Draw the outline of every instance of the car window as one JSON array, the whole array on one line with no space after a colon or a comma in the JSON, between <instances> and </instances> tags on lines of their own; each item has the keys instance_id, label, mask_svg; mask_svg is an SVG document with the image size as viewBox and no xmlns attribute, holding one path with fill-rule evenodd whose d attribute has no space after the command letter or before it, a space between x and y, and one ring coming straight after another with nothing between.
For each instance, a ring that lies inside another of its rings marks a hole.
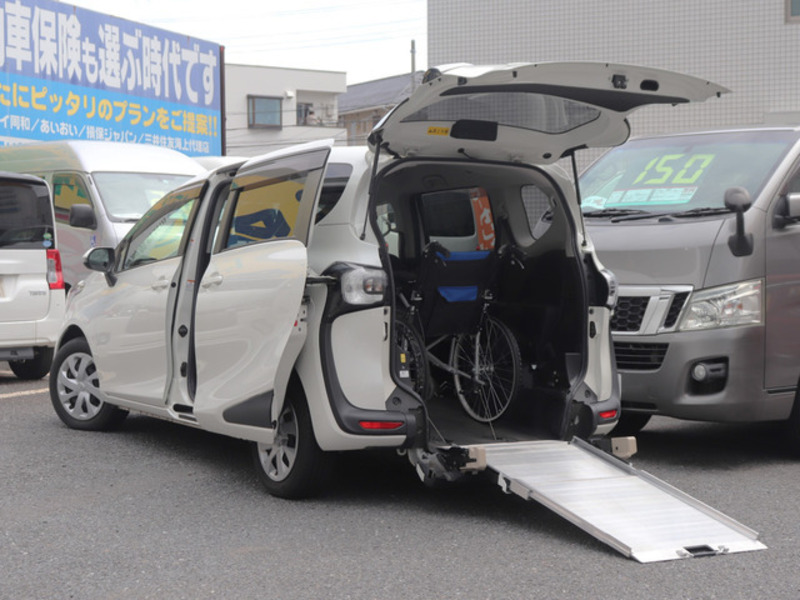
<instances>
[{"instance_id":1,"label":"car window","mask_svg":"<svg viewBox=\"0 0 800 600\"><path fill-rule=\"evenodd\" d=\"M0 248L33 249L51 248L54 244L54 237L52 212L48 190L44 184L34 185L28 183L0 180Z\"/></svg>"},{"instance_id":2,"label":"car window","mask_svg":"<svg viewBox=\"0 0 800 600\"><path fill-rule=\"evenodd\" d=\"M224 221L227 227L226 236L221 242L224 249L260 242L291 238L305 242L311 217L311 212L327 155L327 150L308 153L276 160L238 176L233 182Z\"/></svg>"},{"instance_id":3,"label":"car window","mask_svg":"<svg viewBox=\"0 0 800 600\"><path fill-rule=\"evenodd\" d=\"M322 190L318 204L315 218L315 222L318 222L330 213L340 199L353 170L352 165L347 163L329 163L326 169Z\"/></svg>"},{"instance_id":4,"label":"car window","mask_svg":"<svg viewBox=\"0 0 800 600\"><path fill-rule=\"evenodd\" d=\"M494 221L488 196L483 188L468 188L435 192L423 194L420 198L421 213L425 235L428 240L435 240L451 251L493 250L495 243L495 232Z\"/></svg>"},{"instance_id":5,"label":"car window","mask_svg":"<svg viewBox=\"0 0 800 600\"><path fill-rule=\"evenodd\" d=\"M550 198L545 192L535 185L526 185L521 188L521 194L530 232L534 239L539 239L550 226L552 221L551 216L552 203Z\"/></svg>"},{"instance_id":6,"label":"car window","mask_svg":"<svg viewBox=\"0 0 800 600\"><path fill-rule=\"evenodd\" d=\"M166 196L152 207L130 232L126 239L124 256L121 266L123 270L143 264L174 257L182 254L185 244L184 239L188 224L192 221L194 209L200 194L201 185L176 191Z\"/></svg>"},{"instance_id":7,"label":"car window","mask_svg":"<svg viewBox=\"0 0 800 600\"><path fill-rule=\"evenodd\" d=\"M57 173L53 175L52 185L53 187L53 201L55 208L56 219L63 223L68 223L70 208L74 205L78 205L82 204L91 206L90 196L82 177L76 173Z\"/></svg>"},{"instance_id":8,"label":"car window","mask_svg":"<svg viewBox=\"0 0 800 600\"><path fill-rule=\"evenodd\" d=\"M172 174L129 172L94 172L92 176L107 213L111 219L124 221L137 220L152 206L167 193L185 183L192 176L185 174Z\"/></svg>"}]
</instances>

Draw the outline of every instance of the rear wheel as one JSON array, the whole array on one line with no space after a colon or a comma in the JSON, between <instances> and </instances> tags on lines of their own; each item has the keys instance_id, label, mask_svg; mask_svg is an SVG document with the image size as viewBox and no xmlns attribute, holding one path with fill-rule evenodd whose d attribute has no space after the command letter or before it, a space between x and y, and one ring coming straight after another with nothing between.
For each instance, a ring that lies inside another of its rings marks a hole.
<instances>
[{"instance_id":1,"label":"rear wheel","mask_svg":"<svg viewBox=\"0 0 800 600\"><path fill-rule=\"evenodd\" d=\"M488 423L500 418L509 408L515 399L521 374L521 359L518 344L511 331L506 325L489 315L477 334L471 335L464 334L455 337L452 344L450 364L461 373L454 374L454 384L458 398L467 414L476 421Z\"/></svg>"},{"instance_id":2,"label":"rear wheel","mask_svg":"<svg viewBox=\"0 0 800 600\"><path fill-rule=\"evenodd\" d=\"M271 495L284 498L295 499L307 497L318 493L326 481L328 473L329 459L316 442L307 405L301 393L290 387L275 429L274 441L270 444L252 442L252 451L254 462L259 479Z\"/></svg>"},{"instance_id":3,"label":"rear wheel","mask_svg":"<svg viewBox=\"0 0 800 600\"><path fill-rule=\"evenodd\" d=\"M28 380L32 380L41 379L49 372L53 358L53 348L42 347L34 349L34 358L26 360L9 361L9 365L12 371L19 379Z\"/></svg>"},{"instance_id":4,"label":"rear wheel","mask_svg":"<svg viewBox=\"0 0 800 600\"><path fill-rule=\"evenodd\" d=\"M104 397L100 389L98 373L88 344L84 338L76 338L63 345L56 354L50 373L50 391L51 401L57 414L66 425L73 429L86 430L104 430L116 428L127 416L128 412L104 401Z\"/></svg>"}]
</instances>

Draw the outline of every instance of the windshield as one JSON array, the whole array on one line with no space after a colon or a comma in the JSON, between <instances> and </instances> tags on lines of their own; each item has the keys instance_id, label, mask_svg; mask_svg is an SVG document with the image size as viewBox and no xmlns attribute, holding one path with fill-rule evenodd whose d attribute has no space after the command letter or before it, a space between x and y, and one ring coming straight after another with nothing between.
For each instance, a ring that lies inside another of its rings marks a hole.
<instances>
[{"instance_id":1,"label":"windshield","mask_svg":"<svg viewBox=\"0 0 800 600\"><path fill-rule=\"evenodd\" d=\"M582 197L582 211L588 216L617 216L621 214L679 212L692 211L701 214L703 209L724 209L724 191L730 187L739 186L746 187L754 201L777 164L785 155L798 137L797 132L777 131L752 131L674 136L632 141L607 153L591 166L580 178L580 189Z\"/></svg>"},{"instance_id":2,"label":"windshield","mask_svg":"<svg viewBox=\"0 0 800 600\"><path fill-rule=\"evenodd\" d=\"M106 210L110 218L116 220L137 220L154 204L169 192L178 187L189 179L191 175L145 173L96 172L92 174Z\"/></svg>"}]
</instances>

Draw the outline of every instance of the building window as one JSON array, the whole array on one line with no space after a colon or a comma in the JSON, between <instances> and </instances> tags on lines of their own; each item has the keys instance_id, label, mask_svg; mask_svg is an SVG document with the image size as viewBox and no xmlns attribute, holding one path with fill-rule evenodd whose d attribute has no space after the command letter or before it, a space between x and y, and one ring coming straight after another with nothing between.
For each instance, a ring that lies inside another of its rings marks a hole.
<instances>
[{"instance_id":1,"label":"building window","mask_svg":"<svg viewBox=\"0 0 800 600\"><path fill-rule=\"evenodd\" d=\"M248 127L253 128L281 128L282 124L282 99L274 97L248 96Z\"/></svg>"},{"instance_id":2,"label":"building window","mask_svg":"<svg viewBox=\"0 0 800 600\"><path fill-rule=\"evenodd\" d=\"M786 10L786 23L800 23L800 0L785 0Z\"/></svg>"}]
</instances>

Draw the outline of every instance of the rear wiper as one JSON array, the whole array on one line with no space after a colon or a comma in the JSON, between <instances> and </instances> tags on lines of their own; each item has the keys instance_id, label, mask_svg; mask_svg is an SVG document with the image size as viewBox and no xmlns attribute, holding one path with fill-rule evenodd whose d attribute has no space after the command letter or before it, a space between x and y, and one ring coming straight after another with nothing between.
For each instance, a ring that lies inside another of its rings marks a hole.
<instances>
[{"instance_id":1,"label":"rear wiper","mask_svg":"<svg viewBox=\"0 0 800 600\"><path fill-rule=\"evenodd\" d=\"M588 211L583 213L583 217L595 218L618 217L632 215L651 214L646 211L639 209L606 208L608 209L601 209Z\"/></svg>"}]
</instances>

